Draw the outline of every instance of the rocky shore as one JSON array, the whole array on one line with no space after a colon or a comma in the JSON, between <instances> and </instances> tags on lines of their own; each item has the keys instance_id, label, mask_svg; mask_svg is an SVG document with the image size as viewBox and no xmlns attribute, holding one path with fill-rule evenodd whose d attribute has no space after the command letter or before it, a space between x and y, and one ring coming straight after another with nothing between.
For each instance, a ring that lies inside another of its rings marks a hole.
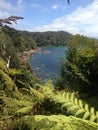
<instances>
[{"instance_id":1,"label":"rocky shore","mask_svg":"<svg viewBox=\"0 0 98 130\"><path fill-rule=\"evenodd\" d=\"M18 53L18 57L23 61L27 62L31 55L34 53L38 52L41 48L36 48L38 49L34 49L27 51L23 51L25 52Z\"/></svg>"}]
</instances>

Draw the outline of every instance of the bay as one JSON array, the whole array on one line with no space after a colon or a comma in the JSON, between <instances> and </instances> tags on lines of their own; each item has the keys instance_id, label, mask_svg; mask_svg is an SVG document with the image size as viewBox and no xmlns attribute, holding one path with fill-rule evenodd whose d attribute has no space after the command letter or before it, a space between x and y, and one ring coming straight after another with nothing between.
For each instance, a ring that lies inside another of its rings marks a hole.
<instances>
[{"instance_id":1,"label":"bay","mask_svg":"<svg viewBox=\"0 0 98 130\"><path fill-rule=\"evenodd\" d=\"M56 46L54 47L42 47L41 50L40 50L32 55L31 56L29 60L30 65L32 69L36 74L37 76L41 78L43 82L45 82L49 79L53 80L54 83L55 81L58 76L60 72L61 64L61 58L65 58L65 53L67 48L64 46Z\"/></svg>"}]
</instances>

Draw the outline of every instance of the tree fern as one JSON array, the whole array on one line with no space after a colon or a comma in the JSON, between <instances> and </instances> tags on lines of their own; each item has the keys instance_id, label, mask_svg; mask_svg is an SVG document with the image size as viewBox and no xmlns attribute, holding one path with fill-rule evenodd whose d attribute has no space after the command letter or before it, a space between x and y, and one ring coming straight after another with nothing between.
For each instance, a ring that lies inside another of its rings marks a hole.
<instances>
[{"instance_id":1,"label":"tree fern","mask_svg":"<svg viewBox=\"0 0 98 130\"><path fill-rule=\"evenodd\" d=\"M66 109L64 110L68 109L67 110L68 115L73 115L77 117L89 120L96 122L98 122L98 113L97 115L94 108L89 106L89 105L85 103L80 99L79 99L75 96L74 92L70 93L72 92L60 92L55 94L54 91L53 89L53 91L49 90L50 89L46 87L48 86L43 86L42 89L47 98L48 98L53 101L55 101L55 103L60 103L62 106L63 107L59 109Z\"/></svg>"},{"instance_id":2,"label":"tree fern","mask_svg":"<svg viewBox=\"0 0 98 130\"><path fill-rule=\"evenodd\" d=\"M30 93L34 95L34 97L35 95L37 99L42 100L44 99L44 94L43 94L37 90L30 87Z\"/></svg>"},{"instance_id":3,"label":"tree fern","mask_svg":"<svg viewBox=\"0 0 98 130\"><path fill-rule=\"evenodd\" d=\"M49 116L41 115L37 115L35 116L31 116L33 117L27 116L25 116L21 118L14 122L13 129L16 130L16 129L19 130L36 130L34 129L39 130L78 130L76 129L83 130L98 130L98 124L97 124L93 122L88 121L81 119L71 116L68 117L63 115L53 115ZM9 130L12 128L10 127L8 130Z\"/></svg>"},{"instance_id":4,"label":"tree fern","mask_svg":"<svg viewBox=\"0 0 98 130\"><path fill-rule=\"evenodd\" d=\"M3 105L2 115L26 115L30 113L34 114L35 112L37 113L38 108L40 108L39 104L42 102L44 97L42 93L37 91L37 90L32 89L34 88L26 89L25 88L20 90L18 92L18 90L14 92L13 93L13 98L5 96L6 97L2 96L1 98L3 102L4 106Z\"/></svg>"},{"instance_id":5,"label":"tree fern","mask_svg":"<svg viewBox=\"0 0 98 130\"><path fill-rule=\"evenodd\" d=\"M72 70L72 71L74 74L76 76L83 81L89 84L89 82L87 78L85 76L81 71L79 67L73 63L68 62L68 64Z\"/></svg>"}]
</instances>

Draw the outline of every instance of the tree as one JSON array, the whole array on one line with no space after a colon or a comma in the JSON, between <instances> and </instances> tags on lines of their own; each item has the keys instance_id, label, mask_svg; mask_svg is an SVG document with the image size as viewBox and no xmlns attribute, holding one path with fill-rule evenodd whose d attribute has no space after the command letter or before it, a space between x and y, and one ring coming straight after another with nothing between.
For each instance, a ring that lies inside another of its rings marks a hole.
<instances>
[{"instance_id":1,"label":"tree","mask_svg":"<svg viewBox=\"0 0 98 130\"><path fill-rule=\"evenodd\" d=\"M65 84L72 89L77 91L77 90L81 93L85 93L89 95L89 96L96 95L98 92L98 66L98 46L97 48L98 44L97 41L93 40L83 36L78 35L74 36L73 36L69 43L68 49L66 55L66 60L63 61L61 70L61 74L62 80L59 80L65 82L61 84Z\"/></svg>"}]
</instances>

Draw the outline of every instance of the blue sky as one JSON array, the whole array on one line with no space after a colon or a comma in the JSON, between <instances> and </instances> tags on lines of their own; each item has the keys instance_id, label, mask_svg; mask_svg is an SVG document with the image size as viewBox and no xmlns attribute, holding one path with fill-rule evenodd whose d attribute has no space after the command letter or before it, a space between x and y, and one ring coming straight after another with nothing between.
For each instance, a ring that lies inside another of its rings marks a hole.
<instances>
[{"instance_id":1,"label":"blue sky","mask_svg":"<svg viewBox=\"0 0 98 130\"><path fill-rule=\"evenodd\" d=\"M98 38L98 0L70 0L71 5L68 5L67 0L0 0L0 18L4 18L8 17L12 15L23 16L24 18L24 20L20 20L18 21L18 25L13 24L13 28L14 27L17 29L30 31L32 32L37 31L61 31L61 30L69 32L73 34L78 34L85 35L90 37L94 37Z\"/></svg>"}]
</instances>

